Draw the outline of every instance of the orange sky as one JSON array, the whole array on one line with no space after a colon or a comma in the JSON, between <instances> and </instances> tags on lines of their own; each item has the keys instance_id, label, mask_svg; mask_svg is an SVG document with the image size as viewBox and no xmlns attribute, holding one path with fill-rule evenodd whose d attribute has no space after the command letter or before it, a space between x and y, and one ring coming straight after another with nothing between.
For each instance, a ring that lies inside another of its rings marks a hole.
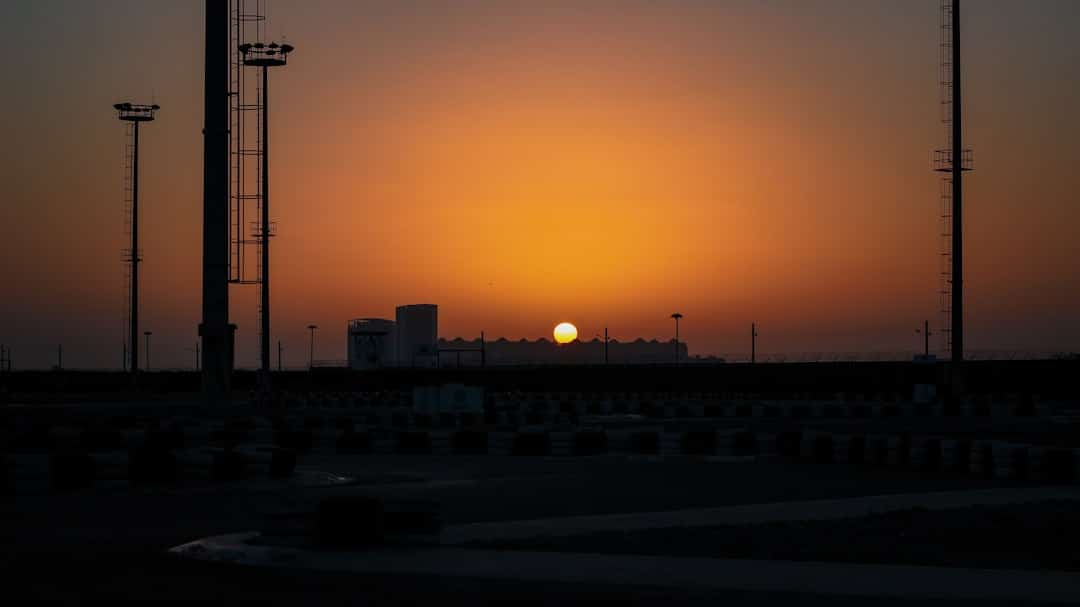
<instances>
[{"instance_id":1,"label":"orange sky","mask_svg":"<svg viewBox=\"0 0 1080 607\"><path fill-rule=\"evenodd\" d=\"M542 337L560 320L572 320L587 339L609 327L616 338L670 338L670 312L683 312L682 334L694 354L743 352L750 321L761 324L761 348L769 352L905 350L921 345L913 330L937 314L937 176L929 170L930 151L942 142L937 119L937 0L913 2L822 1L458 3L425 2L271 2L271 33L285 32L298 49L288 67L273 74L273 206L274 338L285 342L287 365L306 363L306 324L321 325L318 359L344 358L344 322L359 316L391 316L395 303L438 302L443 336ZM143 130L144 324L155 333L153 366L190 365L200 306L202 3L19 1L0 7L5 76L3 174L0 343L14 346L18 366L47 366L62 341L69 366L117 366L122 305L121 128L109 106L119 100L160 102L159 120ZM968 340L972 349L1080 350L1077 223L1079 46L1073 39L1080 12L1073 2L986 1L966 8L968 137L976 151L976 171L967 182ZM239 365L255 364L255 291L233 289Z\"/></svg>"}]
</instances>

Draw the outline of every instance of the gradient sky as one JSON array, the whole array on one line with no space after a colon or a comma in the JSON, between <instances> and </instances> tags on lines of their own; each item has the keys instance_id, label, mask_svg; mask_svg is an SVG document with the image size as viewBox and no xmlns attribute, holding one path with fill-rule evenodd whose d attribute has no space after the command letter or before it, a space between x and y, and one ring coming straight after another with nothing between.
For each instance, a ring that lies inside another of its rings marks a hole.
<instances>
[{"instance_id":1,"label":"gradient sky","mask_svg":"<svg viewBox=\"0 0 1080 607\"><path fill-rule=\"evenodd\" d=\"M307 324L321 326L317 359L344 359L345 322L353 317L392 316L395 303L439 303L442 336L547 337L557 321L572 320L588 339L610 326L614 338L671 338L671 311L685 314L681 330L693 354L745 352L750 321L759 322L763 352L914 350L922 345L913 330L938 315L939 182L928 161L944 135L938 121L938 0L422 1L269 0L270 31L298 47L288 67L273 74L273 213L274 339L284 341L286 366L307 363ZM0 5L4 129L0 155L0 342L13 347L17 367L48 366L63 342L67 367L119 366L123 302L121 168L123 130L110 105L123 100L160 103L159 120L143 130L142 214L144 328L154 331L153 367L190 365L200 311L202 60L202 2L153 0L8 0ZM1070 0L972 0L965 5L967 139L976 152L976 170L966 182L968 342L971 349L1079 350L1080 120L1080 3ZM256 364L255 289L232 289L240 366Z\"/></svg>"}]
</instances>

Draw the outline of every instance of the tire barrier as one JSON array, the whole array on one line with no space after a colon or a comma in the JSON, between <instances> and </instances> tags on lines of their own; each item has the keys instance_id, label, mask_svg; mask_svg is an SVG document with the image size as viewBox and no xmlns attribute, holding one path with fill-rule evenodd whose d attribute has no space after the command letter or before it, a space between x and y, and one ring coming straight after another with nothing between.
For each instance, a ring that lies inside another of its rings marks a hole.
<instances>
[{"instance_id":1,"label":"tire barrier","mask_svg":"<svg viewBox=\"0 0 1080 607\"><path fill-rule=\"evenodd\" d=\"M94 460L88 453L59 453L50 456L50 472L53 489L61 491L89 488L94 485L96 478L96 468Z\"/></svg>"}]
</instances>

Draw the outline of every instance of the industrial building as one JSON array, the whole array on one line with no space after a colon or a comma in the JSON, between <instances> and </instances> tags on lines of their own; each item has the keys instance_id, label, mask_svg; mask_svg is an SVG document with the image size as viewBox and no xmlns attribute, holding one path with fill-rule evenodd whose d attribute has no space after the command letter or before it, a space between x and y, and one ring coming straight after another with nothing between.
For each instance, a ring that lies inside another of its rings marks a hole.
<instances>
[{"instance_id":1,"label":"industrial building","mask_svg":"<svg viewBox=\"0 0 1080 607\"><path fill-rule=\"evenodd\" d=\"M438 363L438 306L433 304L415 304L396 307L395 320L379 318L363 318L351 320L348 324L347 342L348 368L356 370L372 369L391 366L412 367L436 367Z\"/></svg>"},{"instance_id":2,"label":"industrial building","mask_svg":"<svg viewBox=\"0 0 1080 607\"><path fill-rule=\"evenodd\" d=\"M436 367L593 364L669 364L677 360L690 361L687 344L683 342L638 339L626 342L597 339L560 344L546 339L530 340L511 340L504 338L485 340L482 336L474 339L442 339L438 337L438 306L431 304L397 306L394 320L382 318L360 318L349 321L347 331L348 368L355 370L367 370L388 367L432 368Z\"/></svg>"}]
</instances>

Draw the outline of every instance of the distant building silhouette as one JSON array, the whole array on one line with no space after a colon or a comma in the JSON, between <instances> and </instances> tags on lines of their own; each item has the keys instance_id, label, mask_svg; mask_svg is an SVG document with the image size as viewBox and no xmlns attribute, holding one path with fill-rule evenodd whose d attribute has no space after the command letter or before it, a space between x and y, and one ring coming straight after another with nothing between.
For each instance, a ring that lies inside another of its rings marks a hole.
<instances>
[{"instance_id":1,"label":"distant building silhouette","mask_svg":"<svg viewBox=\"0 0 1080 607\"><path fill-rule=\"evenodd\" d=\"M598 338L588 341L576 341L561 345L547 339L532 340L522 339L516 341L503 338L492 340L455 338L451 339L438 338L438 306L433 304L417 304L396 307L396 320L381 318L360 318L349 321L347 329L348 368L362 370L389 367L482 366L592 364L605 364L605 342ZM687 344L680 340L676 347L675 340L658 341L639 338L628 343L612 339L607 342L607 361L611 364L669 364L676 361L675 352L677 347L678 360L689 361Z\"/></svg>"}]
</instances>

